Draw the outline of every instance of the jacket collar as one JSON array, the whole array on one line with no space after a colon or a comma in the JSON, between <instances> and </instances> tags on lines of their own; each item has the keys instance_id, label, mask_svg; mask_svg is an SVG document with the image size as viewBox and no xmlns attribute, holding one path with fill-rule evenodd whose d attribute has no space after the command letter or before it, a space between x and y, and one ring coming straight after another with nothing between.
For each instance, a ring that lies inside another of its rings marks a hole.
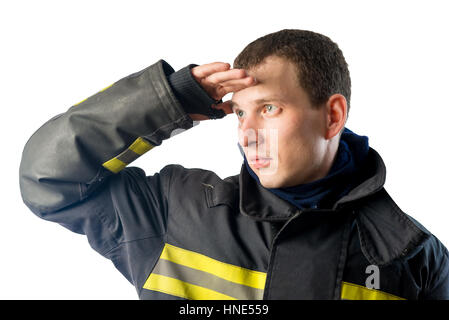
<instances>
[{"instance_id":1,"label":"jacket collar","mask_svg":"<svg viewBox=\"0 0 449 320\"><path fill-rule=\"evenodd\" d=\"M344 196L335 203L333 209L337 209L337 207L341 206L346 203L350 203L367 197L373 194L382 189L385 183L386 179L386 167L383 160L379 154L374 149L370 147L364 166L361 171L366 173L367 178L363 180L345 196Z\"/></svg>"},{"instance_id":2,"label":"jacket collar","mask_svg":"<svg viewBox=\"0 0 449 320\"><path fill-rule=\"evenodd\" d=\"M286 220L293 216L298 209L285 200L279 197L262 186L253 178L251 176L247 169L245 164L243 163L239 177L239 209L242 214L249 216L258 220Z\"/></svg>"},{"instance_id":3,"label":"jacket collar","mask_svg":"<svg viewBox=\"0 0 449 320\"><path fill-rule=\"evenodd\" d=\"M293 216L299 209L288 202L280 198L262 186L254 179L250 175L244 163L239 176L239 206L241 213L259 220L286 220ZM345 196L340 199L336 202L331 210L327 209L307 209L307 211L335 211L344 205L348 205L364 198L382 189L386 178L386 168L381 156L371 147L368 153L363 171L369 173L367 178L363 180Z\"/></svg>"},{"instance_id":4,"label":"jacket collar","mask_svg":"<svg viewBox=\"0 0 449 320\"><path fill-rule=\"evenodd\" d=\"M370 263L380 266L385 265L398 258L412 254L429 235L428 231L416 223L398 207L383 187L386 179L386 167L381 157L374 149L370 148L365 165L367 170L372 173L346 195L336 202L332 209L306 209L302 211L313 211L332 214L344 208L354 215L360 241L361 248L364 255ZM286 221L298 215L300 210L288 202L280 198L259 184L251 177L244 163L239 175L226 178L222 183L218 183L205 189L209 207L224 204L234 208L242 214L257 220L272 221Z\"/></svg>"},{"instance_id":5,"label":"jacket collar","mask_svg":"<svg viewBox=\"0 0 449 320\"><path fill-rule=\"evenodd\" d=\"M413 256L420 248L421 244L431 235L425 228L418 224L400 209L395 203L383 187L379 192L377 192L370 197L370 201L366 201L362 203L353 211L357 228L361 249L366 259L373 265L382 266L386 265L397 259Z\"/></svg>"}]
</instances>

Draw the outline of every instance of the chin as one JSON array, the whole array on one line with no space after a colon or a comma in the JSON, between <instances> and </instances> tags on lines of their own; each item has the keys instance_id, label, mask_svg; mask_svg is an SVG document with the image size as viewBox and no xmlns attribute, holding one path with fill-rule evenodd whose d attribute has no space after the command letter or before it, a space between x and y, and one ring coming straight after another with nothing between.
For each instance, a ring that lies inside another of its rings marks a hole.
<instances>
[{"instance_id":1,"label":"chin","mask_svg":"<svg viewBox=\"0 0 449 320\"><path fill-rule=\"evenodd\" d=\"M282 181L279 180L275 175L269 176L264 176L258 175L260 183L263 187L272 189L273 188L278 188L282 187Z\"/></svg>"}]
</instances>

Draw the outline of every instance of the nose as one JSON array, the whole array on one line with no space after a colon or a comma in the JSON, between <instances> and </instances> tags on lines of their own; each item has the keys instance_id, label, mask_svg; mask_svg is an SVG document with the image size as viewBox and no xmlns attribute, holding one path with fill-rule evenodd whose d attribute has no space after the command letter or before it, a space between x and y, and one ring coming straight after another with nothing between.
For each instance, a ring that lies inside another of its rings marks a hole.
<instances>
[{"instance_id":1,"label":"nose","mask_svg":"<svg viewBox=\"0 0 449 320\"><path fill-rule=\"evenodd\" d=\"M261 144L263 141L263 137L262 132L259 121L253 116L248 116L240 120L238 134L239 132L239 142L241 146L245 148L248 147L255 149L257 145Z\"/></svg>"}]
</instances>

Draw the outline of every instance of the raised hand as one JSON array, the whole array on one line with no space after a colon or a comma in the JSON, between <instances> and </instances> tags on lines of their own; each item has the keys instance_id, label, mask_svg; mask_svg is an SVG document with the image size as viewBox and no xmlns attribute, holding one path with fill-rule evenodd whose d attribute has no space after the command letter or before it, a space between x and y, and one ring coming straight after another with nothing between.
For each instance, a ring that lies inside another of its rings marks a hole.
<instances>
[{"instance_id":1,"label":"raised hand","mask_svg":"<svg viewBox=\"0 0 449 320\"><path fill-rule=\"evenodd\" d=\"M230 64L222 62L215 62L198 66L191 69L192 74L195 79L202 87L206 91L210 97L216 100L221 100L226 94L238 91L253 85L257 82L254 77L248 75L244 69L230 69ZM212 108L221 109L227 114L232 113L230 102L227 101L220 104L211 106ZM207 116L199 114L188 114L194 120L209 120Z\"/></svg>"}]
</instances>

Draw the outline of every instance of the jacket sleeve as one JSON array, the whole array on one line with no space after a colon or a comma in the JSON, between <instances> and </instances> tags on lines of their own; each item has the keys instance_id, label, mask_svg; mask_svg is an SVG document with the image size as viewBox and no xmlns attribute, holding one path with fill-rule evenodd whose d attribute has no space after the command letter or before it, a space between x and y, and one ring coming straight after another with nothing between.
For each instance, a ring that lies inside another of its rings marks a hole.
<instances>
[{"instance_id":1,"label":"jacket sleeve","mask_svg":"<svg viewBox=\"0 0 449 320\"><path fill-rule=\"evenodd\" d=\"M449 253L446 247L434 236L432 236L430 241L431 245L428 251L428 282L424 290L424 300L449 300Z\"/></svg>"},{"instance_id":2,"label":"jacket sleeve","mask_svg":"<svg viewBox=\"0 0 449 320\"><path fill-rule=\"evenodd\" d=\"M176 129L190 129L193 125L192 119L186 114L167 81L167 77L174 71L163 59L147 68L122 79L76 105L72 106L68 111L53 118L36 131L25 145L19 171L21 194L24 202L35 214L44 219L57 222L75 232L87 235L90 245L101 254L113 259L114 263L121 265L121 270L131 282L129 270L122 264L124 258L117 253L117 249L121 244L139 239L149 239L161 237L164 233L167 210L167 196L172 166L167 166L154 176L146 177L142 169L134 168L125 168L128 164L172 135Z\"/></svg>"}]
</instances>

